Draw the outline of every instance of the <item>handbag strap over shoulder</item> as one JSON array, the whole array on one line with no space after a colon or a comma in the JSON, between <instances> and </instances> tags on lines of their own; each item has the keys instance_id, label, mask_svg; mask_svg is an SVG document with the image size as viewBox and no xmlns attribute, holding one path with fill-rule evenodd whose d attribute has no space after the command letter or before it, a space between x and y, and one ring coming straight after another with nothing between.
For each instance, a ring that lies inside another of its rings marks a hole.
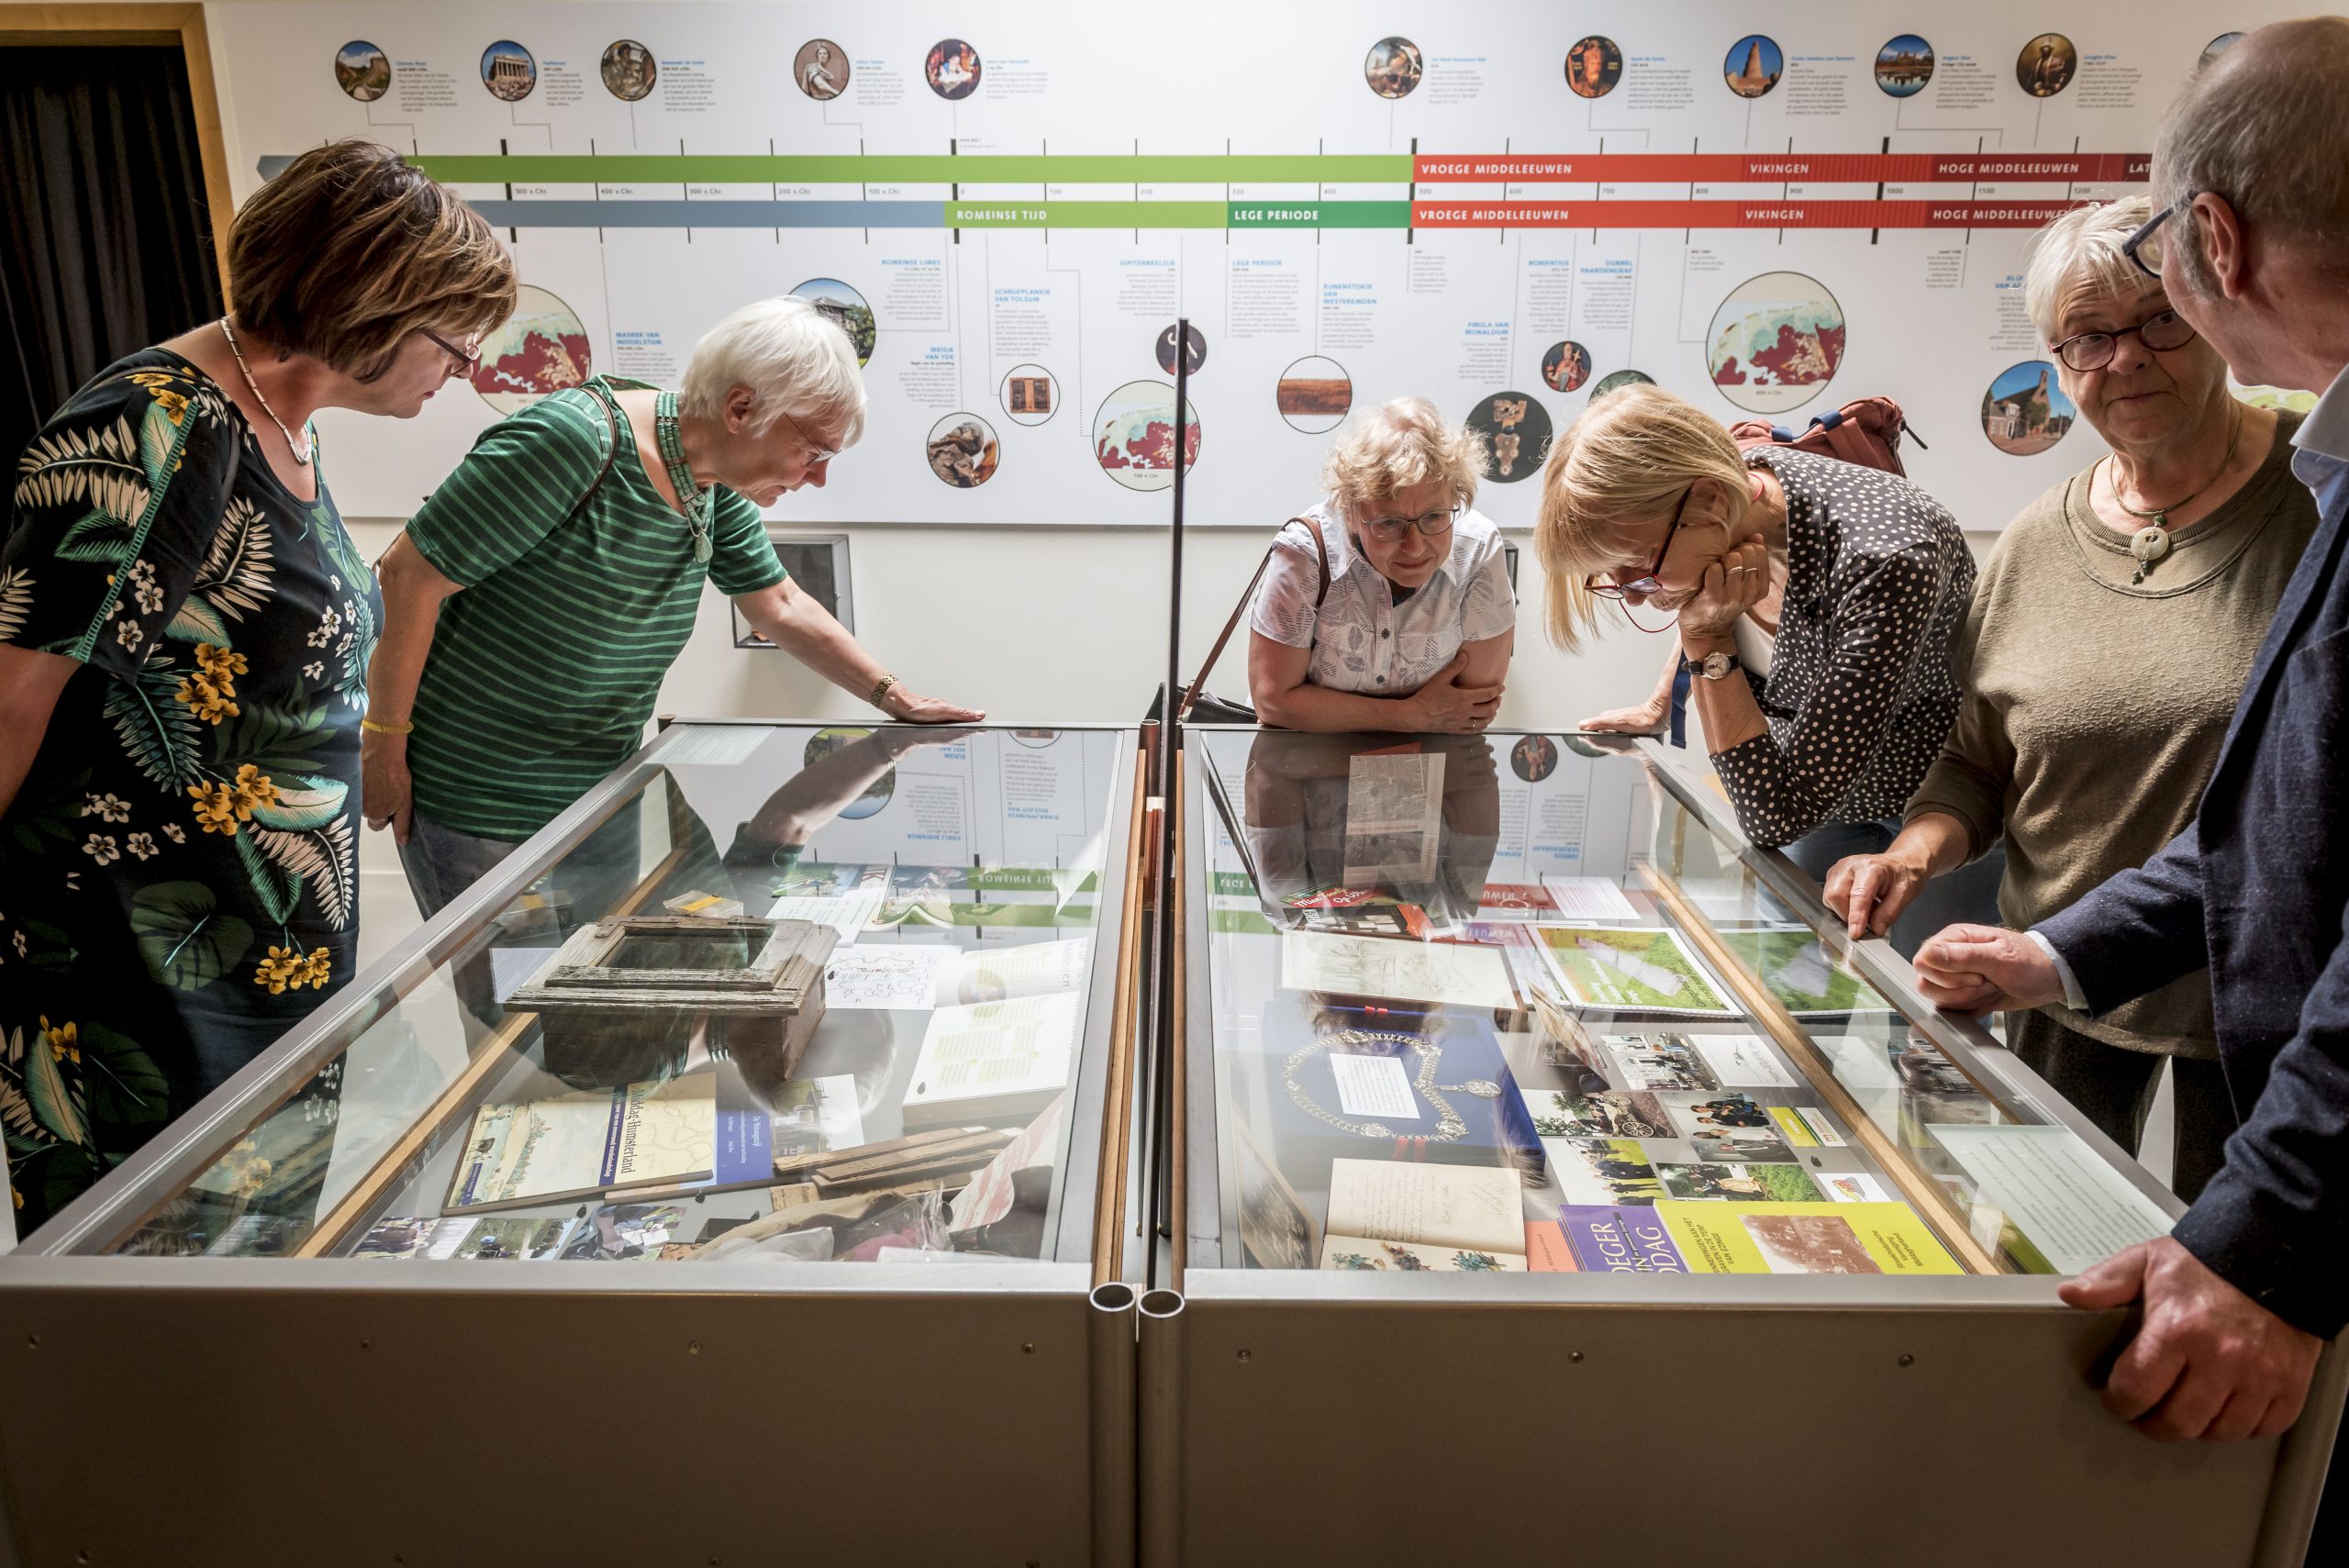
<instances>
[{"instance_id":1,"label":"handbag strap over shoulder","mask_svg":"<svg viewBox=\"0 0 2349 1568\"><path fill-rule=\"evenodd\" d=\"M1314 604L1318 614L1327 597L1331 580L1330 555L1320 528L1311 518L1297 517L1287 519L1267 550L1192 682L1187 686L1174 713L1177 721L1186 717L1197 701L1209 675L1243 616L1251 606L1262 579L1280 544L1280 534L1291 524L1302 525L1314 543L1318 566L1318 581Z\"/></svg>"},{"instance_id":2,"label":"handbag strap over shoulder","mask_svg":"<svg viewBox=\"0 0 2349 1568\"><path fill-rule=\"evenodd\" d=\"M621 439L619 416L617 403L593 380L581 384L581 389L588 393L601 407L607 427L601 464L596 475L565 516L565 524L582 511L598 492L613 469Z\"/></svg>"}]
</instances>

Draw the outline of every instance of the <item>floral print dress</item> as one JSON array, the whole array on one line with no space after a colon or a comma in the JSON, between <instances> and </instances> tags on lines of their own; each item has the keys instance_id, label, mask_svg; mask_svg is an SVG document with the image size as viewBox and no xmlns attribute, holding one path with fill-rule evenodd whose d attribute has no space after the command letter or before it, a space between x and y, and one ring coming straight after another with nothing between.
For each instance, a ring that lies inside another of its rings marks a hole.
<instances>
[{"instance_id":1,"label":"floral print dress","mask_svg":"<svg viewBox=\"0 0 2349 1568\"><path fill-rule=\"evenodd\" d=\"M20 1231L44 1221L246 1062L349 978L356 946L360 753L365 670L380 622L380 595L320 477L317 501L298 499L274 475L242 415L210 377L173 351L152 348L117 362L75 395L23 452L14 482L12 521L0 554L0 641L77 660L28 773L0 824L0 1117Z\"/></svg>"}]
</instances>

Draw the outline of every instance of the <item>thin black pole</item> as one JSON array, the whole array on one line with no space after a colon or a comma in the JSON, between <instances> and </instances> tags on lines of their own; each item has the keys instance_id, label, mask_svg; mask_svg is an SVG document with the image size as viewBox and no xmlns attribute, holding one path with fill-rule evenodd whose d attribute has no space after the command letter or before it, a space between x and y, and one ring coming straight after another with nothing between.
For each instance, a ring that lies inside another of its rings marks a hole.
<instances>
[{"instance_id":1,"label":"thin black pole","mask_svg":"<svg viewBox=\"0 0 2349 1568\"><path fill-rule=\"evenodd\" d=\"M1175 779L1174 761L1180 736L1178 707L1182 693L1179 655L1187 446L1188 319L1181 317L1175 325L1173 506L1170 534L1169 612L1166 679L1162 700L1155 793L1162 803L1157 845L1160 870L1156 889L1156 947L1152 1120L1155 1143L1152 1229L1155 1236L1171 1236L1173 1161L1172 1123L1174 1000L1173 987L1175 940L1174 911L1181 895L1173 858ZM1151 1277L1155 1280L1155 1249Z\"/></svg>"}]
</instances>

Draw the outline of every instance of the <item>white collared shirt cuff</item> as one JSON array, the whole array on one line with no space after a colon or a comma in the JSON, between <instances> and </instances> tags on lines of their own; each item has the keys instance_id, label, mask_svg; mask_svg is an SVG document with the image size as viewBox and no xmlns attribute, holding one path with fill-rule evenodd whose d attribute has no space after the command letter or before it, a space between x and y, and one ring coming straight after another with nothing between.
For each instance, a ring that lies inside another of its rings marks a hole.
<instances>
[{"instance_id":1,"label":"white collared shirt cuff","mask_svg":"<svg viewBox=\"0 0 2349 1568\"><path fill-rule=\"evenodd\" d=\"M2084 992L2071 966L2064 956L2044 935L2036 929L2031 929L2022 933L2032 941L2036 944L2053 963L2062 985L2065 1006L2076 1011L2087 1012L2088 1004Z\"/></svg>"}]
</instances>

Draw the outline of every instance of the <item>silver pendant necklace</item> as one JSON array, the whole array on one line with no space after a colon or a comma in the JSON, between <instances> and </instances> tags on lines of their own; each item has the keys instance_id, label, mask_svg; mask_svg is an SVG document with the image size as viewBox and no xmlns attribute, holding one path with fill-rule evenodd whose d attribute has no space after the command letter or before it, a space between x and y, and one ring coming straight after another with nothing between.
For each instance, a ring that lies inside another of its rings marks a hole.
<instances>
[{"instance_id":1,"label":"silver pendant necklace","mask_svg":"<svg viewBox=\"0 0 2349 1568\"><path fill-rule=\"evenodd\" d=\"M2190 504L2216 483L2228 471L2236 451L2244 421L2241 405L2237 405L2237 416L2228 447L2219 467L2206 483L2175 504L2143 510L2131 506L2123 497L2118 470L2112 471L2112 499L2127 515L2147 524L2132 535L2129 550L2137 565L2131 580L2132 585L2142 584L2154 564L2169 553L2171 540L2168 529L2168 513Z\"/></svg>"},{"instance_id":2,"label":"silver pendant necklace","mask_svg":"<svg viewBox=\"0 0 2349 1568\"><path fill-rule=\"evenodd\" d=\"M308 466L313 459L308 443L297 446L284 423L276 415L259 387L242 355L228 317L224 316L218 323L245 383L268 417L279 430L297 465Z\"/></svg>"}]
</instances>

